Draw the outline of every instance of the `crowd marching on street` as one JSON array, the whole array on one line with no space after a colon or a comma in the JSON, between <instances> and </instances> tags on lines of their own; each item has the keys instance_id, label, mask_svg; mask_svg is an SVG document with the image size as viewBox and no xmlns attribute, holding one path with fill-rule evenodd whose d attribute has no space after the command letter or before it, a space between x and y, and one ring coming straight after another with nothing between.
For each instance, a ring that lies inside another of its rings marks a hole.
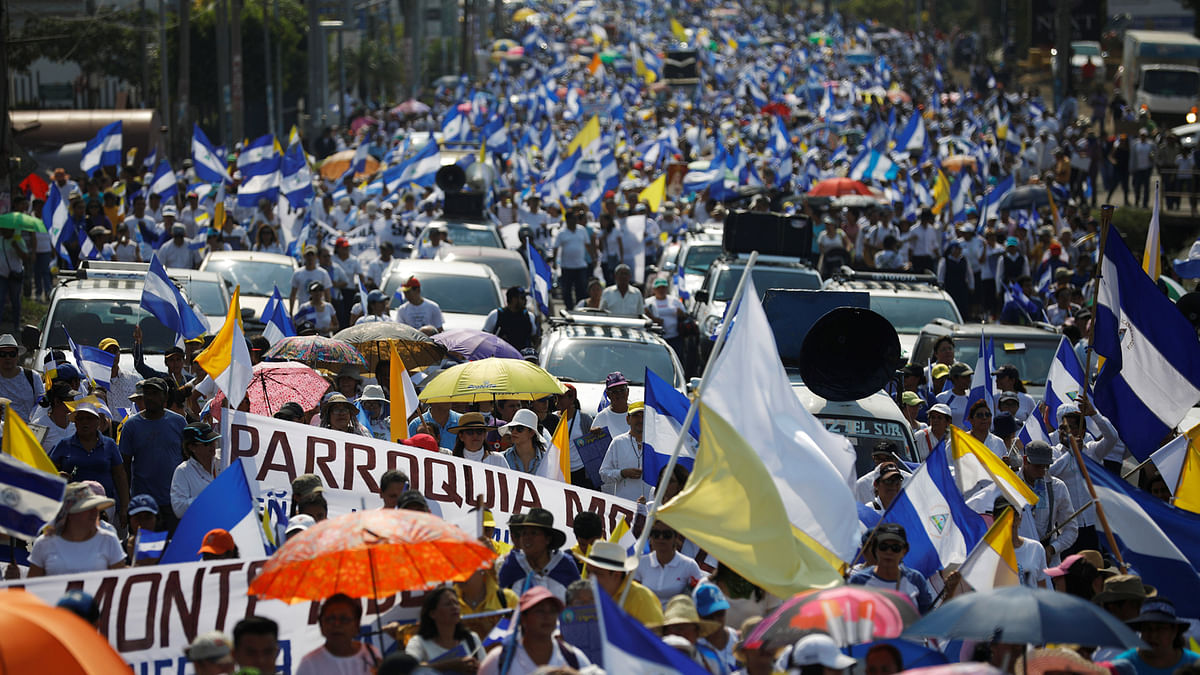
<instances>
[{"instance_id":1,"label":"crowd marching on street","mask_svg":"<svg viewBox=\"0 0 1200 675\"><path fill-rule=\"evenodd\" d=\"M1200 433L1200 343L1181 281L1200 277L1200 244L1174 265L1161 262L1158 185L1189 194L1191 150L1094 79L1050 102L1004 69L952 67L963 33L903 32L863 19L754 4L536 1L518 9L490 73L447 80L402 105L341 94L352 124L216 147L197 125L190 157L125 158L119 122L88 143L82 167L29 178L11 208L34 224L0 228L0 430L0 515L6 584L71 612L95 628L92 672L143 671L168 645L181 673L659 673L1046 673L1196 675L1200 667ZM898 421L894 435L866 441L801 400L822 370L853 380L880 356L871 349L790 356L770 291L826 293L833 278L922 284L942 290L957 324L984 324L977 346L938 332L859 396L861 425ZM161 600L161 648L128 645L125 622L159 619L126 568L198 570L194 588L216 593L203 572L254 561L234 596L223 576L221 620ZM1154 209L1144 260L1135 260L1103 202ZM786 225L788 255L746 244L755 214ZM1028 350L1016 328L1054 337L1045 359L1013 360ZM21 329L23 301L48 305L39 330ZM791 285L772 270L801 270L815 285ZM0 615L25 607L0 593ZM717 283L719 264L746 270ZM0 663L16 647L0 635Z\"/></svg>"}]
</instances>

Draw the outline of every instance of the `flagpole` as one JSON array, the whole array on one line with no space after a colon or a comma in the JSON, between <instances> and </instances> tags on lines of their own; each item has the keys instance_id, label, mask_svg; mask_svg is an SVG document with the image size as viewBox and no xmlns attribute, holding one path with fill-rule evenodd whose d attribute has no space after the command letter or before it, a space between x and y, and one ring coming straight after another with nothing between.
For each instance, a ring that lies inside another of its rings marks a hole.
<instances>
[{"instance_id":1,"label":"flagpole","mask_svg":"<svg viewBox=\"0 0 1200 675\"><path fill-rule=\"evenodd\" d=\"M1088 400L1088 389L1092 379L1091 372L1092 357L1094 352L1094 338L1099 286L1102 278L1102 270L1108 233L1115 208L1112 204L1104 204L1101 208L1099 231L1100 240L1096 264L1093 273L1091 295L1091 303L1092 319L1089 325L1087 337L1088 341L1085 361L1084 380L1081 397L1084 402Z\"/></svg>"},{"instance_id":2,"label":"flagpole","mask_svg":"<svg viewBox=\"0 0 1200 675\"><path fill-rule=\"evenodd\" d=\"M646 544L654 520L663 498L686 438L699 410L700 397L711 374L713 365L728 335L728 331L744 300L744 291L759 253L755 250L750 255L733 296L736 300L737 305L729 309L726 320L724 321L703 372L699 383L692 393L688 412L680 428L680 432L668 462L661 475L667 478L659 481L655 493L656 494L634 548L634 555L639 555ZM618 606L623 606L632 584L626 584L618 601Z\"/></svg>"},{"instance_id":3,"label":"flagpole","mask_svg":"<svg viewBox=\"0 0 1200 675\"><path fill-rule=\"evenodd\" d=\"M1074 435L1068 432L1071 450L1088 488L1092 500L1095 504L1097 515L1104 529L1108 545L1117 559L1122 574L1126 573L1127 567L1117 546L1116 541L1106 517L1102 502L1098 498L1095 488L1082 456L1077 440Z\"/></svg>"}]
</instances>

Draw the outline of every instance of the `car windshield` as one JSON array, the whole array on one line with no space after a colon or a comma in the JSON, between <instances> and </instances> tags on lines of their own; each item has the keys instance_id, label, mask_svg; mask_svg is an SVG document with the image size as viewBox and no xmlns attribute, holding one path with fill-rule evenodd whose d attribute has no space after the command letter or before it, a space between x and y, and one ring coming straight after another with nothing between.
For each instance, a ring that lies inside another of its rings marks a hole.
<instances>
[{"instance_id":1,"label":"car windshield","mask_svg":"<svg viewBox=\"0 0 1200 675\"><path fill-rule=\"evenodd\" d=\"M614 339L576 338L557 341L546 359L545 370L565 381L591 383L602 383L610 372L624 372L632 385L643 386L644 369L648 368L668 382L674 383L677 379L669 349L666 345L654 343L641 343Z\"/></svg>"},{"instance_id":2,"label":"car windshield","mask_svg":"<svg viewBox=\"0 0 1200 675\"><path fill-rule=\"evenodd\" d=\"M712 245L694 245L689 247L683 265L684 272L692 274L702 274L706 273L713 261L719 257L722 251L722 247L716 243Z\"/></svg>"},{"instance_id":3,"label":"car windshield","mask_svg":"<svg viewBox=\"0 0 1200 675\"><path fill-rule=\"evenodd\" d=\"M478 246L498 248L503 248L501 240L493 227L476 223L449 222L441 224L447 231L450 244L461 246ZM422 238L428 244L428 233Z\"/></svg>"},{"instance_id":4,"label":"car windshield","mask_svg":"<svg viewBox=\"0 0 1200 675\"><path fill-rule=\"evenodd\" d=\"M486 315L503 304L494 284L490 278L448 275L420 274L421 297L435 301L443 313L456 313L480 315ZM391 275L385 285L384 291L391 299L391 307L395 308L401 305L403 300L395 295L401 284L410 275Z\"/></svg>"},{"instance_id":5,"label":"car windshield","mask_svg":"<svg viewBox=\"0 0 1200 675\"><path fill-rule=\"evenodd\" d=\"M242 295L271 296L276 286L284 296L288 293L294 268L292 265L261 261L219 259L208 262L204 269L218 273L232 288L240 285Z\"/></svg>"},{"instance_id":6,"label":"car windshield","mask_svg":"<svg viewBox=\"0 0 1200 675\"><path fill-rule=\"evenodd\" d=\"M856 455L856 474L861 476L871 471L874 465L871 455L873 449L879 441L886 440L895 442L900 451L901 459L908 461L916 461L916 455L908 436L899 422L875 418L844 416L827 416L822 414L817 416L829 431L845 436L854 447Z\"/></svg>"},{"instance_id":7,"label":"car windshield","mask_svg":"<svg viewBox=\"0 0 1200 675\"><path fill-rule=\"evenodd\" d=\"M1161 96L1188 97L1196 96L1200 89L1200 74L1190 71L1166 70L1155 69L1145 71L1141 87L1148 94Z\"/></svg>"},{"instance_id":8,"label":"car windshield","mask_svg":"<svg viewBox=\"0 0 1200 675\"><path fill-rule=\"evenodd\" d=\"M213 280L201 280L192 279L188 280L177 280L182 287L185 294L194 305L199 308L202 314L211 316L224 315L228 313L228 305L227 296L223 293L220 282Z\"/></svg>"},{"instance_id":9,"label":"car windshield","mask_svg":"<svg viewBox=\"0 0 1200 675\"><path fill-rule=\"evenodd\" d=\"M1033 338L995 337L994 347L996 366L1015 365L1022 380L1029 385L1044 386L1047 374L1057 351L1061 336L1055 335L1048 338L1037 337ZM974 366L978 358L979 337L962 337L955 339L955 360Z\"/></svg>"},{"instance_id":10,"label":"car windshield","mask_svg":"<svg viewBox=\"0 0 1200 675\"><path fill-rule=\"evenodd\" d=\"M50 328L45 343L48 348L68 349L67 334L79 345L98 346L101 340L111 337L117 340L125 350L131 348L134 327L140 325L142 329L144 351L148 353L163 353L175 344L176 334L140 307L140 300L134 299L118 300L98 298L94 299L63 299L55 303L45 325Z\"/></svg>"},{"instance_id":11,"label":"car windshield","mask_svg":"<svg viewBox=\"0 0 1200 675\"><path fill-rule=\"evenodd\" d=\"M941 318L957 323L961 320L953 304L947 299L935 296L927 297L907 297L872 295L870 299L870 308L886 318L893 326L898 333L919 333L925 325Z\"/></svg>"},{"instance_id":12,"label":"car windshield","mask_svg":"<svg viewBox=\"0 0 1200 675\"><path fill-rule=\"evenodd\" d=\"M820 287L819 275L810 270L798 268L756 267L751 273L760 301L768 289L783 289L814 290ZM719 301L727 301L733 297L745 267L733 267L722 272L716 284L716 291L712 299Z\"/></svg>"},{"instance_id":13,"label":"car windshield","mask_svg":"<svg viewBox=\"0 0 1200 675\"><path fill-rule=\"evenodd\" d=\"M1075 43L1071 45L1075 54L1089 56L1100 54L1100 50L1098 45L1089 43Z\"/></svg>"},{"instance_id":14,"label":"car windshield","mask_svg":"<svg viewBox=\"0 0 1200 675\"><path fill-rule=\"evenodd\" d=\"M462 261L475 262L488 266L497 276L502 288L508 288L514 286L528 287L528 272L523 259L503 258L471 259L462 257Z\"/></svg>"}]
</instances>

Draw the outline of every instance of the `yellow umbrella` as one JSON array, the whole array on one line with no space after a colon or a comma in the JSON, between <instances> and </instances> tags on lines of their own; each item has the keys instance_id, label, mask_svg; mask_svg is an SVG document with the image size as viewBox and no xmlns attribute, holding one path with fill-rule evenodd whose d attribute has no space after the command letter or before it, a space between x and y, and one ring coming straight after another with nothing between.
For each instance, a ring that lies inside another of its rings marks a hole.
<instances>
[{"instance_id":1,"label":"yellow umbrella","mask_svg":"<svg viewBox=\"0 0 1200 675\"><path fill-rule=\"evenodd\" d=\"M522 8L515 11L512 16L512 20L517 23L520 23L528 20L533 17L537 17L538 13L532 9L528 8Z\"/></svg>"},{"instance_id":2,"label":"yellow umbrella","mask_svg":"<svg viewBox=\"0 0 1200 675\"><path fill-rule=\"evenodd\" d=\"M454 366L434 376L418 397L423 402L465 402L488 401L505 398L524 399L537 399L548 395L565 393L565 387L552 375L535 364L522 360L491 357Z\"/></svg>"}]
</instances>

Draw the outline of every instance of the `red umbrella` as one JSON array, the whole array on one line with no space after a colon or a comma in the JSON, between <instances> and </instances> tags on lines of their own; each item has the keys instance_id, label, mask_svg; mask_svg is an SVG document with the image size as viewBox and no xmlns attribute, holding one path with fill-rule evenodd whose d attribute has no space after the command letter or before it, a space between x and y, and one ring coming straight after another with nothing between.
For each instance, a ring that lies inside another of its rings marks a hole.
<instances>
[{"instance_id":1,"label":"red umbrella","mask_svg":"<svg viewBox=\"0 0 1200 675\"><path fill-rule=\"evenodd\" d=\"M866 195L872 195L870 188L860 181L848 178L841 177L823 180L817 183L807 194L811 196L823 196L834 197L851 194Z\"/></svg>"},{"instance_id":2,"label":"red umbrella","mask_svg":"<svg viewBox=\"0 0 1200 675\"><path fill-rule=\"evenodd\" d=\"M393 108L390 112L394 114L420 114L427 113L431 111L430 107L426 104L420 101L414 99L410 99Z\"/></svg>"},{"instance_id":3,"label":"red umbrella","mask_svg":"<svg viewBox=\"0 0 1200 675\"><path fill-rule=\"evenodd\" d=\"M350 126L353 133L357 133L363 126L378 124L378 120L376 118L368 116L364 116L356 118L352 121Z\"/></svg>"},{"instance_id":4,"label":"red umbrella","mask_svg":"<svg viewBox=\"0 0 1200 675\"><path fill-rule=\"evenodd\" d=\"M261 362L254 367L252 379L247 390L247 396L250 401L250 413L272 417L285 403L292 401L298 402L305 411L318 407L324 393L329 389L329 383L325 378L307 365L297 362ZM224 392L219 392L212 400L211 409L218 409L224 404Z\"/></svg>"}]
</instances>

